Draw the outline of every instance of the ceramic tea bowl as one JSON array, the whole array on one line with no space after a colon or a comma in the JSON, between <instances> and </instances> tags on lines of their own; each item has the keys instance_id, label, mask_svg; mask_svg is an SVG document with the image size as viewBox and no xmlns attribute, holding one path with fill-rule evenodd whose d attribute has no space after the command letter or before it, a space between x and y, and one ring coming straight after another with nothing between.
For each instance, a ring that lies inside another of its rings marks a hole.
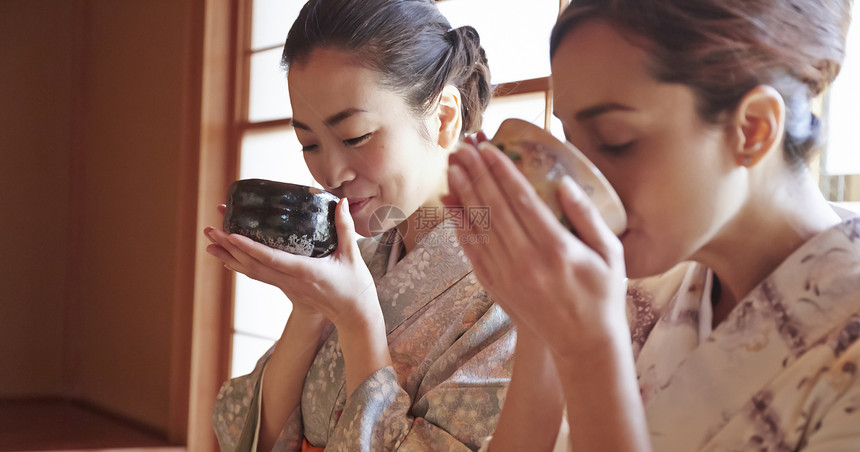
<instances>
[{"instance_id":1,"label":"ceramic tea bowl","mask_svg":"<svg viewBox=\"0 0 860 452\"><path fill-rule=\"evenodd\" d=\"M313 257L323 257L330 254L337 248L337 238L334 221L335 209L339 198L328 192L312 187L260 179L243 179L235 182L229 187L223 226L225 232L243 235L268 246L294 254Z\"/></svg>"},{"instance_id":2,"label":"ceramic tea bowl","mask_svg":"<svg viewBox=\"0 0 860 452\"><path fill-rule=\"evenodd\" d=\"M570 223L564 216L557 198L557 188L563 176L568 175L586 192L599 211L610 229L617 235L623 233L626 228L626 214L618 195L602 174L591 161L570 143L560 141L547 131L529 122L518 119L508 119L503 122L490 142L512 159L517 167L527 178L543 201L547 204L564 225L570 228Z\"/></svg>"}]
</instances>

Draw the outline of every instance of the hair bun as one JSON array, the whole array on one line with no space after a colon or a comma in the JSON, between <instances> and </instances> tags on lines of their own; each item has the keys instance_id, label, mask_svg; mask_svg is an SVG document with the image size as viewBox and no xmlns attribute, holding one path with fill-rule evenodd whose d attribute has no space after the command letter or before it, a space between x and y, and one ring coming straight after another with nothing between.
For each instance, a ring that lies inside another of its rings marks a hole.
<instances>
[{"instance_id":1,"label":"hair bun","mask_svg":"<svg viewBox=\"0 0 860 452\"><path fill-rule=\"evenodd\" d=\"M462 131L468 133L480 130L483 113L489 104L492 93L492 88L490 84L490 72L486 54L481 45L479 33L474 27L466 25L448 31L446 37L452 46L451 70L450 83L455 85L461 92L463 108L462 116L463 122Z\"/></svg>"}]
</instances>

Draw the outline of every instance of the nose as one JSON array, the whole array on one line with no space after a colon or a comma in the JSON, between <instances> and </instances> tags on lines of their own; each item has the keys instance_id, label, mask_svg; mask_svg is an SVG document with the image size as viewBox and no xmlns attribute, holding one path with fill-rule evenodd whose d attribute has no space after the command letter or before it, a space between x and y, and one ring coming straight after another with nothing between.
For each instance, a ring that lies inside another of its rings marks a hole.
<instances>
[{"instance_id":1,"label":"nose","mask_svg":"<svg viewBox=\"0 0 860 452\"><path fill-rule=\"evenodd\" d=\"M322 171L323 183L327 190L337 190L343 185L355 179L356 174L352 160L353 151L349 149L345 149L335 146L323 151L324 155Z\"/></svg>"}]
</instances>

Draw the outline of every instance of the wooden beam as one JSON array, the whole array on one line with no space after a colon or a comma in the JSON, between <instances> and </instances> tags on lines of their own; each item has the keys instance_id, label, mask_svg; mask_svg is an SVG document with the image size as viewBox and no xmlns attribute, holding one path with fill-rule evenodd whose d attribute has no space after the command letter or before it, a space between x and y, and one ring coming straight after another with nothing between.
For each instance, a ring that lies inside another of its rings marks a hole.
<instances>
[{"instance_id":1,"label":"wooden beam","mask_svg":"<svg viewBox=\"0 0 860 452\"><path fill-rule=\"evenodd\" d=\"M542 77L540 78L530 79L516 82L504 83L497 85L493 92L493 97L501 97L513 95L545 91L549 90L549 81L548 77Z\"/></svg>"},{"instance_id":2,"label":"wooden beam","mask_svg":"<svg viewBox=\"0 0 860 452\"><path fill-rule=\"evenodd\" d=\"M239 6L236 1L218 0L201 0L205 2L202 71L201 78L199 144L196 148L198 159L197 198L195 204L193 298L191 372L187 445L188 450L209 452L219 450L210 421L216 395L222 383L227 379L230 340L232 300L232 277L216 259L211 258L205 250L209 242L202 234L203 227L220 225L221 219L216 207L225 199L227 187L236 175L235 137L233 130L236 108L237 17Z\"/></svg>"}]
</instances>

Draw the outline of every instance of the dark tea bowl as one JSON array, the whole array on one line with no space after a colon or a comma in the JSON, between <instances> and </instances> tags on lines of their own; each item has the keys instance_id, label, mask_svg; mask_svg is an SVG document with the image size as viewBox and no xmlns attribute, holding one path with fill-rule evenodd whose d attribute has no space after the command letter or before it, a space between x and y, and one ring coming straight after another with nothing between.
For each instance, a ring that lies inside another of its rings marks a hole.
<instances>
[{"instance_id":1,"label":"dark tea bowl","mask_svg":"<svg viewBox=\"0 0 860 452\"><path fill-rule=\"evenodd\" d=\"M323 257L329 255L337 248L337 238L334 219L336 206L339 198L328 192L312 187L260 179L244 179L233 182L228 191L226 209L223 224L224 232L243 235L270 247L282 250L293 254L314 257Z\"/></svg>"}]
</instances>

